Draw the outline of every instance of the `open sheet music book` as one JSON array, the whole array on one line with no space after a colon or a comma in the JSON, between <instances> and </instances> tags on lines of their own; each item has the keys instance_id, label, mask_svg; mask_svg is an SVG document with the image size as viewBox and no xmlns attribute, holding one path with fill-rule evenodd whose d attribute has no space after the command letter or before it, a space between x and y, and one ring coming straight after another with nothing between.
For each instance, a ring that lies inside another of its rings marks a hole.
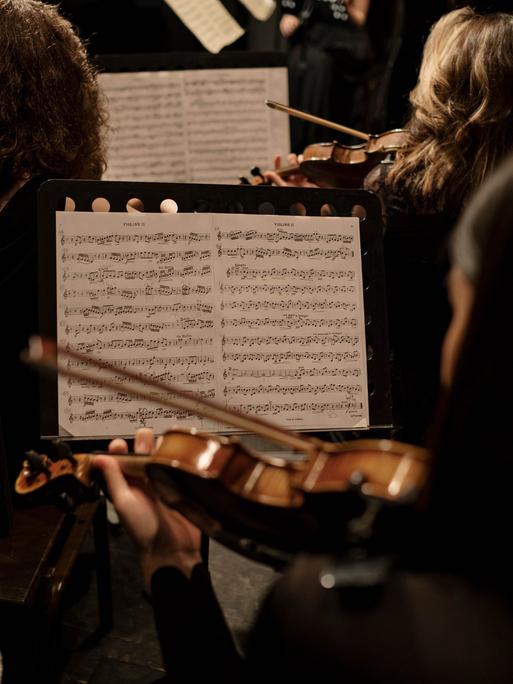
<instances>
[{"instance_id":1,"label":"open sheet music book","mask_svg":"<svg viewBox=\"0 0 513 684\"><path fill-rule=\"evenodd\" d=\"M359 224L356 218L316 217L210 213L144 214L76 212L56 212L57 335L59 344L115 362L126 368L175 383L198 394L290 428L315 430L368 427L369 421L365 328ZM80 437L128 435L138 426L147 425L160 432L177 423L227 433L225 426L150 403L144 403L115 392L60 377L58 384L58 412L59 434Z\"/></svg>"},{"instance_id":2,"label":"open sheet music book","mask_svg":"<svg viewBox=\"0 0 513 684\"><path fill-rule=\"evenodd\" d=\"M101 73L98 78L101 87L107 98L109 115L109 130L107 157L108 167L103 180L129 180L237 184L240 177L248 174L250 166L257 165L264 169L272 167L275 153L285 159L290 147L288 117L265 106L265 99L288 102L287 68L283 67L212 68L158 71L133 71L121 73Z\"/></svg>"}]
</instances>

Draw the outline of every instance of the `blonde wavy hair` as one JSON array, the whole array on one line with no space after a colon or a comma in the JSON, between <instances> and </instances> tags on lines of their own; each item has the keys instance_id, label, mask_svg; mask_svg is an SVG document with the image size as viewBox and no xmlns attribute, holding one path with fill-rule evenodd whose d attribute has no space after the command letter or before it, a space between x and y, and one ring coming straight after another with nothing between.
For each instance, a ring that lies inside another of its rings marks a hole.
<instances>
[{"instance_id":1,"label":"blonde wavy hair","mask_svg":"<svg viewBox=\"0 0 513 684\"><path fill-rule=\"evenodd\" d=\"M482 183L484 179L513 148L513 16L502 13L481 15L468 7L447 13L433 27L426 43L417 86L410 94L411 114L407 125L408 135L407 145L398 155L387 180L391 187L409 200L415 209L426 211L458 212L469 196Z\"/></svg>"}]
</instances>

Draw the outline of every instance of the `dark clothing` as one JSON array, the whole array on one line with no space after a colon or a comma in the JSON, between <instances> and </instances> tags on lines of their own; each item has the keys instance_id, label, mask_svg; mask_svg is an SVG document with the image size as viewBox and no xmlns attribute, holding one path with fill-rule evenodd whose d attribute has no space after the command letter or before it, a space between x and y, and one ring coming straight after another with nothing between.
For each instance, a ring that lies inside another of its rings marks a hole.
<instances>
[{"instance_id":1,"label":"dark clothing","mask_svg":"<svg viewBox=\"0 0 513 684\"><path fill-rule=\"evenodd\" d=\"M196 567L189 582L176 568L162 568L153 576L152 589L157 629L170 682L201 681L200 677L218 675L224 682L281 681L331 681L328 677L351 684L483 684L505 684L513 681L513 652L509 646L513 637L513 615L510 597L448 573L394 571L384 586L325 589L320 585L319 576L327 564L327 559L306 557L297 560L268 596L251 633L245 662L235 649L204 567Z\"/></svg>"},{"instance_id":2,"label":"dark clothing","mask_svg":"<svg viewBox=\"0 0 513 684\"><path fill-rule=\"evenodd\" d=\"M302 3L295 2L292 8L282 1L282 12L300 14L305 11L302 24L290 40L289 65L289 97L291 106L321 117L366 131L366 95L364 74L368 69L372 59L370 41L366 30L353 24L343 8L343 3L333 6L319 0L306 1ZM291 117L291 149L300 153L308 144L335 139L334 131ZM341 134L337 134L340 142L354 142L351 138L341 140Z\"/></svg>"},{"instance_id":3,"label":"dark clothing","mask_svg":"<svg viewBox=\"0 0 513 684\"><path fill-rule=\"evenodd\" d=\"M242 681L243 661L236 648L211 584L209 573L203 565L199 564L193 570L190 581L181 571L173 567L162 568L153 574L151 589L156 626L166 670L172 682L189 682L216 679L214 672L218 674L223 682Z\"/></svg>"},{"instance_id":4,"label":"dark clothing","mask_svg":"<svg viewBox=\"0 0 513 684\"><path fill-rule=\"evenodd\" d=\"M338 2L325 2L322 0L281 0L281 8L283 13L293 14L302 18L312 18L315 20L320 20L330 24L339 25L344 23L350 21L345 0L338 0Z\"/></svg>"},{"instance_id":5,"label":"dark clothing","mask_svg":"<svg viewBox=\"0 0 513 684\"><path fill-rule=\"evenodd\" d=\"M367 181L366 188L375 192L382 200L385 224L384 249L386 278L389 338L392 357L391 363L393 388L394 422L397 427L395 438L408 442L423 443L431 421L439 390L440 356L443 339L451 317L446 288L446 278L449 268L447 245L448 236L456 221L458 215L444 215L433 213L416 213L404 198L386 187L386 178L390 165L383 164L371 182Z\"/></svg>"},{"instance_id":6,"label":"dark clothing","mask_svg":"<svg viewBox=\"0 0 513 684\"><path fill-rule=\"evenodd\" d=\"M11 478L19 470L24 452L29 449L37 449L39 444L39 411L38 374L19 361L20 350L26 347L29 336L35 334L38 330L37 201L37 190L43 179L35 178L25 184L11 199L0 213L0 296L3 330L0 361L2 388L0 396L0 418L2 422L7 456Z\"/></svg>"}]
</instances>

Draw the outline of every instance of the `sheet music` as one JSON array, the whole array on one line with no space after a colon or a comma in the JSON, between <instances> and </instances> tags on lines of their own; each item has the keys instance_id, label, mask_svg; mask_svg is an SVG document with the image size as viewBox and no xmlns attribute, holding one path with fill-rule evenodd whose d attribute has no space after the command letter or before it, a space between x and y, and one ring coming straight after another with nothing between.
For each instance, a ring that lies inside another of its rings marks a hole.
<instances>
[{"instance_id":1,"label":"sheet music","mask_svg":"<svg viewBox=\"0 0 513 684\"><path fill-rule=\"evenodd\" d=\"M164 0L208 51L215 53L220 52L222 48L234 42L244 34L244 30L236 21L219 0Z\"/></svg>"},{"instance_id":2,"label":"sheet music","mask_svg":"<svg viewBox=\"0 0 513 684\"><path fill-rule=\"evenodd\" d=\"M99 74L99 82L108 100L110 130L107 155L108 167L103 179L182 182L238 183L241 175L248 175L250 167L258 164L262 169L271 168L275 152L285 157L289 150L289 118L265 106L265 98L286 102L288 98L287 69L273 68L223 69L118 73Z\"/></svg>"},{"instance_id":3,"label":"sheet music","mask_svg":"<svg viewBox=\"0 0 513 684\"><path fill-rule=\"evenodd\" d=\"M369 425L363 295L358 220L352 218L206 214L149 214L57 212L57 331L59 343L194 391L200 395L295 429L361 428ZM160 432L177 423L226 432L226 428L186 413L134 400L121 393L59 377L59 433L80 436L109 436L132 433L136 426L147 425ZM81 368L77 361L67 361L69 366Z\"/></svg>"},{"instance_id":4,"label":"sheet music","mask_svg":"<svg viewBox=\"0 0 513 684\"><path fill-rule=\"evenodd\" d=\"M275 0L239 0L258 21L267 21L272 15L276 9L276 4Z\"/></svg>"}]
</instances>

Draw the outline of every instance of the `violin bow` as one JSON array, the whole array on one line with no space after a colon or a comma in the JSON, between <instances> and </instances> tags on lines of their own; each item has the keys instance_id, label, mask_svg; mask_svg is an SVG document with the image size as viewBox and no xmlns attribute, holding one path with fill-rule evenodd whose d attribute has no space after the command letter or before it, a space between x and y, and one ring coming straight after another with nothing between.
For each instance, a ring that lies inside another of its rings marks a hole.
<instances>
[{"instance_id":1,"label":"violin bow","mask_svg":"<svg viewBox=\"0 0 513 684\"><path fill-rule=\"evenodd\" d=\"M266 99L265 104L271 108L285 113L291 116L341 132L358 138L368 142L372 137L368 134L363 132L331 121L329 120L312 115L297 109L295 109L272 100Z\"/></svg>"},{"instance_id":2,"label":"violin bow","mask_svg":"<svg viewBox=\"0 0 513 684\"><path fill-rule=\"evenodd\" d=\"M21 353L21 359L29 365L42 368L49 368L64 376L95 384L147 401L168 407L177 408L236 428L246 432L252 432L283 446L299 451L315 451L324 445L321 441L311 437L305 437L296 432L284 429L264 419L250 416L232 409L228 409L217 402L205 399L191 392L187 392L174 384L162 382L144 374L139 374L103 360L83 354L67 347L59 346L55 341L39 336L30 337L28 348ZM94 369L122 375L131 381L131 385L125 385L112 379L107 379L101 375L70 368L62 362L62 358L72 359ZM147 388L152 388L165 393L165 397L153 395Z\"/></svg>"}]
</instances>

